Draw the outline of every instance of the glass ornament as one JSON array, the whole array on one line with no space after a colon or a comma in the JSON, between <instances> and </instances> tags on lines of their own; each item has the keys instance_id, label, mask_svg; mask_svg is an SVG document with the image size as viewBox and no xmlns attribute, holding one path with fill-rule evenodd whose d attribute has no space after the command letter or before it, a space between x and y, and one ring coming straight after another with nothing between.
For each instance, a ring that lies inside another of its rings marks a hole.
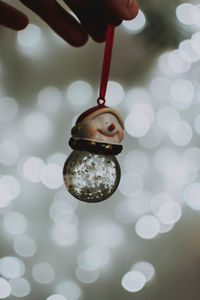
<instances>
[{"instance_id":1,"label":"glass ornament","mask_svg":"<svg viewBox=\"0 0 200 300\"><path fill-rule=\"evenodd\" d=\"M119 144L123 138L124 123L118 112L104 105L98 105L88 110L79 116L74 127L72 129L72 136L69 142L69 144L74 151L70 155L66 161L63 170L63 177L67 190L76 198L82 201L91 203L103 201L110 197L118 187L121 175L120 167L115 155L119 154L122 150L122 145Z\"/></svg>"}]
</instances>

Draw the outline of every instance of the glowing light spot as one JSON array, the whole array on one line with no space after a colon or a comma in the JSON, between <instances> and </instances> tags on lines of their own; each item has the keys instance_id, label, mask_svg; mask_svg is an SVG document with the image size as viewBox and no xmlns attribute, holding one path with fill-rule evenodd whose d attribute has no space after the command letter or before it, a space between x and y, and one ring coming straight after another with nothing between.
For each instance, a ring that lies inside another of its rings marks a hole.
<instances>
[{"instance_id":1,"label":"glowing light spot","mask_svg":"<svg viewBox=\"0 0 200 300\"><path fill-rule=\"evenodd\" d=\"M40 92L38 96L38 103L41 109L45 112L55 113L60 107L62 103L63 98L62 93L58 88L51 86L47 86L49 87L46 87L42 90Z\"/></svg>"},{"instance_id":2,"label":"glowing light spot","mask_svg":"<svg viewBox=\"0 0 200 300\"><path fill-rule=\"evenodd\" d=\"M12 279L10 280L11 292L12 295L16 297L24 297L30 294L31 290L30 284L29 283L26 279L21 277L22 278L18 278Z\"/></svg>"},{"instance_id":3,"label":"glowing light spot","mask_svg":"<svg viewBox=\"0 0 200 300\"><path fill-rule=\"evenodd\" d=\"M152 212L155 214L158 212L162 204L166 202L171 201L173 200L171 195L167 193L165 193L161 192L163 193L158 193L152 196L150 203L150 207Z\"/></svg>"},{"instance_id":4,"label":"glowing light spot","mask_svg":"<svg viewBox=\"0 0 200 300\"><path fill-rule=\"evenodd\" d=\"M48 188L52 189L56 189L60 188L63 184L63 181L62 170L61 166L53 163L48 163L43 169L41 179L42 183Z\"/></svg>"},{"instance_id":5,"label":"glowing light spot","mask_svg":"<svg viewBox=\"0 0 200 300\"><path fill-rule=\"evenodd\" d=\"M116 247L120 245L122 241L124 236L124 232L122 228L117 223L111 222L97 223L93 221L93 222L88 223L86 230L84 233L84 238L86 242L87 243L91 245L102 245L102 246L111 248ZM92 249L93 253L99 251ZM89 259L90 255L89 253L88 259Z\"/></svg>"},{"instance_id":6,"label":"glowing light spot","mask_svg":"<svg viewBox=\"0 0 200 300\"><path fill-rule=\"evenodd\" d=\"M124 167L126 172L132 172L140 174L145 174L147 170L149 165L149 161L147 156L144 152L140 151L132 151L127 154L124 160Z\"/></svg>"},{"instance_id":7,"label":"glowing light spot","mask_svg":"<svg viewBox=\"0 0 200 300\"><path fill-rule=\"evenodd\" d=\"M25 257L29 257L32 256L36 253L37 249L36 243L34 239L30 236L23 234L15 237L13 245L14 245L14 249L18 255Z\"/></svg>"},{"instance_id":8,"label":"glowing light spot","mask_svg":"<svg viewBox=\"0 0 200 300\"><path fill-rule=\"evenodd\" d=\"M139 100L132 104L130 108L130 112L131 114L135 112L143 113L148 119L151 125L154 121L155 115L153 108L151 104L144 102L146 101Z\"/></svg>"},{"instance_id":9,"label":"glowing light spot","mask_svg":"<svg viewBox=\"0 0 200 300\"><path fill-rule=\"evenodd\" d=\"M142 216L136 223L135 228L137 235L144 239L151 239L157 236L160 230L160 224L157 218L153 216L149 215L144 215L146 216Z\"/></svg>"},{"instance_id":10,"label":"glowing light spot","mask_svg":"<svg viewBox=\"0 0 200 300\"><path fill-rule=\"evenodd\" d=\"M141 272L145 277L147 283L149 281L154 277L155 273L155 269L152 264L149 264L151 263L144 261L140 261L142 262L139 262L135 264L134 265L132 269L133 270Z\"/></svg>"},{"instance_id":11,"label":"glowing light spot","mask_svg":"<svg viewBox=\"0 0 200 300\"><path fill-rule=\"evenodd\" d=\"M68 300L63 296L58 294L54 294L50 296L45 300Z\"/></svg>"},{"instance_id":12,"label":"glowing light spot","mask_svg":"<svg viewBox=\"0 0 200 300\"><path fill-rule=\"evenodd\" d=\"M153 97L158 100L162 102L166 101L168 100L169 92L171 85L171 80L166 77L162 76L160 76L151 80L150 85L150 91Z\"/></svg>"},{"instance_id":13,"label":"glowing light spot","mask_svg":"<svg viewBox=\"0 0 200 300\"><path fill-rule=\"evenodd\" d=\"M154 125L152 125L150 129L146 135L142 137L139 137L138 140L141 146L142 145L144 148L149 149L153 149L157 147L158 147L162 140L162 133L159 127Z\"/></svg>"},{"instance_id":14,"label":"glowing light spot","mask_svg":"<svg viewBox=\"0 0 200 300\"><path fill-rule=\"evenodd\" d=\"M170 51L168 52L166 52L161 55L160 56L158 59L158 67L161 72L165 75L169 76L173 76L177 74L178 73L174 71L171 67L169 63L169 57Z\"/></svg>"},{"instance_id":15,"label":"glowing light spot","mask_svg":"<svg viewBox=\"0 0 200 300\"><path fill-rule=\"evenodd\" d=\"M175 107L178 109L184 109L188 108L191 104L194 96L194 88L191 82L187 80L186 80L181 79L174 82L171 88L171 94L170 103Z\"/></svg>"},{"instance_id":16,"label":"glowing light spot","mask_svg":"<svg viewBox=\"0 0 200 300\"><path fill-rule=\"evenodd\" d=\"M169 106L165 106L158 110L156 118L158 124L162 130L164 130L169 131L169 130L176 122L180 121L180 117L178 111L175 109Z\"/></svg>"},{"instance_id":17,"label":"glowing light spot","mask_svg":"<svg viewBox=\"0 0 200 300\"><path fill-rule=\"evenodd\" d=\"M191 40L184 40L179 44L180 56L187 62L192 63L197 62L200 58L200 54L194 50L192 42Z\"/></svg>"},{"instance_id":18,"label":"glowing light spot","mask_svg":"<svg viewBox=\"0 0 200 300\"><path fill-rule=\"evenodd\" d=\"M138 112L134 112L126 117L125 122L125 128L130 135L134 137L140 137L146 135L150 128L150 124L149 120L145 114Z\"/></svg>"},{"instance_id":19,"label":"glowing light spot","mask_svg":"<svg viewBox=\"0 0 200 300\"><path fill-rule=\"evenodd\" d=\"M58 201L54 201L52 205L51 204L49 213L51 218L55 223L64 222L70 222L74 216L74 213L72 208L68 203L63 200L56 200Z\"/></svg>"},{"instance_id":20,"label":"glowing light spot","mask_svg":"<svg viewBox=\"0 0 200 300\"><path fill-rule=\"evenodd\" d=\"M142 178L139 174L133 173L129 173L122 175L122 177L119 185L119 189L122 194L126 196L131 197L135 196L142 191L144 183Z\"/></svg>"},{"instance_id":21,"label":"glowing light spot","mask_svg":"<svg viewBox=\"0 0 200 300\"><path fill-rule=\"evenodd\" d=\"M200 196L199 198L200 192L200 183L195 182L186 187L186 189L184 191L184 200L186 204L194 210L200 210Z\"/></svg>"},{"instance_id":22,"label":"glowing light spot","mask_svg":"<svg viewBox=\"0 0 200 300\"><path fill-rule=\"evenodd\" d=\"M8 188L10 196L10 200L16 199L19 196L21 188L20 185L19 181L13 176L7 175L5 176L0 177L0 183L4 185Z\"/></svg>"},{"instance_id":23,"label":"glowing light spot","mask_svg":"<svg viewBox=\"0 0 200 300\"><path fill-rule=\"evenodd\" d=\"M77 262L81 270L82 269L88 271L96 270L97 269L107 264L109 261L111 257L109 249L107 247L99 245L95 245L88 248L88 249L82 252L80 252L77 258Z\"/></svg>"},{"instance_id":24,"label":"glowing light spot","mask_svg":"<svg viewBox=\"0 0 200 300\"><path fill-rule=\"evenodd\" d=\"M95 245L93 246L92 246L85 251L85 255L86 261L93 269L96 269L103 266L108 263L108 262L110 259L110 254L109 250L105 246ZM113 242L112 245L113 247Z\"/></svg>"},{"instance_id":25,"label":"glowing light spot","mask_svg":"<svg viewBox=\"0 0 200 300\"><path fill-rule=\"evenodd\" d=\"M191 67L191 62L190 57L186 51L180 49L178 50L174 50L169 53L168 58L168 62L171 69L177 73L183 73L189 71Z\"/></svg>"},{"instance_id":26,"label":"glowing light spot","mask_svg":"<svg viewBox=\"0 0 200 300\"><path fill-rule=\"evenodd\" d=\"M28 48L32 47L36 45L40 42L41 36L41 31L39 27L33 24L29 24L25 29L18 32L17 36L17 40L20 46Z\"/></svg>"},{"instance_id":27,"label":"glowing light spot","mask_svg":"<svg viewBox=\"0 0 200 300\"><path fill-rule=\"evenodd\" d=\"M76 81L69 85L69 86L67 89L67 97L69 101L72 106L77 107L82 106L88 103L91 99L93 95L93 90L90 84L84 81Z\"/></svg>"},{"instance_id":28,"label":"glowing light spot","mask_svg":"<svg viewBox=\"0 0 200 300\"><path fill-rule=\"evenodd\" d=\"M47 162L50 163L54 163L63 167L64 164L66 160L66 153L65 153L58 152L54 153L48 157Z\"/></svg>"},{"instance_id":29,"label":"glowing light spot","mask_svg":"<svg viewBox=\"0 0 200 300\"><path fill-rule=\"evenodd\" d=\"M59 245L65 247L69 247L77 243L79 236L78 232L76 228L78 226L68 223L61 223L63 222L56 224L53 229L52 234L54 241Z\"/></svg>"},{"instance_id":30,"label":"glowing light spot","mask_svg":"<svg viewBox=\"0 0 200 300\"><path fill-rule=\"evenodd\" d=\"M10 191L8 187L9 186L7 186L0 181L0 208L2 208L6 207L9 203L11 198Z\"/></svg>"},{"instance_id":31,"label":"glowing light spot","mask_svg":"<svg viewBox=\"0 0 200 300\"><path fill-rule=\"evenodd\" d=\"M19 259L15 257L10 256L6 256L1 259L1 273L4 277L9 278L17 278L23 276L23 275L25 271L25 266L23 262Z\"/></svg>"},{"instance_id":32,"label":"glowing light spot","mask_svg":"<svg viewBox=\"0 0 200 300\"><path fill-rule=\"evenodd\" d=\"M55 278L55 272L53 268L50 264L42 262L35 265L34 266L32 270L32 275L35 280L40 283L45 284L52 282Z\"/></svg>"},{"instance_id":33,"label":"glowing light spot","mask_svg":"<svg viewBox=\"0 0 200 300\"><path fill-rule=\"evenodd\" d=\"M193 25L194 23L193 13L194 5L193 5L189 3L184 3L180 5L176 8L176 16L179 21L185 25Z\"/></svg>"},{"instance_id":34,"label":"glowing light spot","mask_svg":"<svg viewBox=\"0 0 200 300\"><path fill-rule=\"evenodd\" d=\"M174 201L167 201L163 203L162 203L157 213L156 214L158 217L161 223L168 225L176 223L181 217L182 213L182 211L179 203L178 203Z\"/></svg>"},{"instance_id":35,"label":"glowing light spot","mask_svg":"<svg viewBox=\"0 0 200 300\"><path fill-rule=\"evenodd\" d=\"M23 214L20 213L16 211L12 211L8 213L7 213L4 219L4 225L7 231L12 234L14 235L18 235L24 233L27 227L27 221Z\"/></svg>"},{"instance_id":36,"label":"glowing light spot","mask_svg":"<svg viewBox=\"0 0 200 300\"><path fill-rule=\"evenodd\" d=\"M133 88L129 90L128 91L125 96L125 99L123 100L124 106L125 104L126 110L129 114L130 112L130 107L133 106L134 103L139 103L141 101L142 103L146 103L150 102L150 96L148 92L143 88Z\"/></svg>"},{"instance_id":37,"label":"glowing light spot","mask_svg":"<svg viewBox=\"0 0 200 300\"><path fill-rule=\"evenodd\" d=\"M170 128L169 135L172 141L175 145L181 146L185 146L190 143L190 142L192 138L192 130L191 126L187 123L183 121L179 121L181 122L178 122Z\"/></svg>"},{"instance_id":38,"label":"glowing light spot","mask_svg":"<svg viewBox=\"0 0 200 300\"><path fill-rule=\"evenodd\" d=\"M67 299L68 300L78 300L82 293L80 286L75 282L70 280L66 280L68 281L64 281L57 285L56 292L66 297Z\"/></svg>"},{"instance_id":39,"label":"glowing light spot","mask_svg":"<svg viewBox=\"0 0 200 300\"><path fill-rule=\"evenodd\" d=\"M40 182L41 180L42 173L45 166L45 164L40 158L36 157L30 157L24 161L23 168L23 174L26 179L32 182Z\"/></svg>"},{"instance_id":40,"label":"glowing light spot","mask_svg":"<svg viewBox=\"0 0 200 300\"><path fill-rule=\"evenodd\" d=\"M197 32L193 34L191 40L191 45L194 51L198 53L200 56L200 32ZM200 13L200 8L199 11Z\"/></svg>"},{"instance_id":41,"label":"glowing light spot","mask_svg":"<svg viewBox=\"0 0 200 300\"><path fill-rule=\"evenodd\" d=\"M0 121L5 122L9 122L13 121L16 117L18 113L19 107L18 109L18 104L16 100L10 97L0 98Z\"/></svg>"},{"instance_id":42,"label":"glowing light spot","mask_svg":"<svg viewBox=\"0 0 200 300\"><path fill-rule=\"evenodd\" d=\"M193 164L191 165L198 170L200 169L200 148L194 147L189 147L191 148L187 148L184 153L184 159L185 163Z\"/></svg>"},{"instance_id":43,"label":"glowing light spot","mask_svg":"<svg viewBox=\"0 0 200 300\"><path fill-rule=\"evenodd\" d=\"M11 287L9 283L6 279L0 277L0 299L6 298L10 296L9 295L11 294Z\"/></svg>"},{"instance_id":44,"label":"glowing light spot","mask_svg":"<svg viewBox=\"0 0 200 300\"><path fill-rule=\"evenodd\" d=\"M92 283L96 281L98 279L99 275L99 271L97 269L95 270L85 270L78 267L76 270L76 276L79 281L83 283Z\"/></svg>"},{"instance_id":45,"label":"glowing light spot","mask_svg":"<svg viewBox=\"0 0 200 300\"><path fill-rule=\"evenodd\" d=\"M122 287L126 290L130 292L137 292L143 288L146 282L144 274L138 271L130 271L123 276L121 281Z\"/></svg>"},{"instance_id":46,"label":"glowing light spot","mask_svg":"<svg viewBox=\"0 0 200 300\"><path fill-rule=\"evenodd\" d=\"M134 31L132 32L136 31L137 32L143 29L145 25L146 21L146 19L144 14L140 9L136 18L130 21L123 21L123 23L122 23L125 29L127 29L129 31Z\"/></svg>"},{"instance_id":47,"label":"glowing light spot","mask_svg":"<svg viewBox=\"0 0 200 300\"><path fill-rule=\"evenodd\" d=\"M107 102L106 102L108 106L115 106L119 104L122 100L124 96L124 91L122 85L118 83L113 81L109 81L108 84L106 95Z\"/></svg>"},{"instance_id":48,"label":"glowing light spot","mask_svg":"<svg viewBox=\"0 0 200 300\"><path fill-rule=\"evenodd\" d=\"M17 163L18 159L19 159L20 153L19 147L15 142L8 140L4 140L0 145L0 163L7 166L11 166Z\"/></svg>"},{"instance_id":49,"label":"glowing light spot","mask_svg":"<svg viewBox=\"0 0 200 300\"><path fill-rule=\"evenodd\" d=\"M195 117L194 124L194 128L196 132L196 133L200 135L200 114L199 114Z\"/></svg>"},{"instance_id":50,"label":"glowing light spot","mask_svg":"<svg viewBox=\"0 0 200 300\"><path fill-rule=\"evenodd\" d=\"M176 152L172 149L167 147L160 147L155 153L154 158L154 162L157 169L162 172L162 171L167 169L169 164L176 164L178 161L178 156Z\"/></svg>"},{"instance_id":51,"label":"glowing light spot","mask_svg":"<svg viewBox=\"0 0 200 300\"><path fill-rule=\"evenodd\" d=\"M24 121L24 125L25 131L28 137L32 140L37 141L41 141L48 137L49 137L50 133L52 130L52 126L47 116L40 112L33 112L26 117Z\"/></svg>"}]
</instances>

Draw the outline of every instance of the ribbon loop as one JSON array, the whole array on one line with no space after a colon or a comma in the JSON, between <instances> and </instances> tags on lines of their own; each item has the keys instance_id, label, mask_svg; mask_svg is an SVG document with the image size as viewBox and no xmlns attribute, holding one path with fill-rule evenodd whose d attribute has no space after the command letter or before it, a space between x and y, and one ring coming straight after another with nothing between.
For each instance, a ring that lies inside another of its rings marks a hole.
<instances>
[{"instance_id":1,"label":"ribbon loop","mask_svg":"<svg viewBox=\"0 0 200 300\"><path fill-rule=\"evenodd\" d=\"M113 23L109 23L107 27L106 38L104 54L103 66L102 68L101 81L100 88L99 97L97 100L98 105L104 105L106 101L105 98L107 86L110 70L111 61L113 45L114 40L115 24ZM104 102L102 104L100 101L100 100Z\"/></svg>"}]
</instances>

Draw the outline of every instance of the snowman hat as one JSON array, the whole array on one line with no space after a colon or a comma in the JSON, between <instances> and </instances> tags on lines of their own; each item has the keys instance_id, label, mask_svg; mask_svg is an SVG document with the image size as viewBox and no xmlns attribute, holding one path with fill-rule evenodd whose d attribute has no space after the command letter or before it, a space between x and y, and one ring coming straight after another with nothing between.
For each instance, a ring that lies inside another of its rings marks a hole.
<instances>
[{"instance_id":1,"label":"snowman hat","mask_svg":"<svg viewBox=\"0 0 200 300\"><path fill-rule=\"evenodd\" d=\"M81 127L86 124L89 120L91 120L97 116L102 114L105 113L110 113L114 115L117 119L119 123L123 130L124 128L124 123L122 118L118 112L112 108L108 107L104 105L99 105L91 108L82 113L78 118L76 122L75 127L77 126L81 126Z\"/></svg>"}]
</instances>

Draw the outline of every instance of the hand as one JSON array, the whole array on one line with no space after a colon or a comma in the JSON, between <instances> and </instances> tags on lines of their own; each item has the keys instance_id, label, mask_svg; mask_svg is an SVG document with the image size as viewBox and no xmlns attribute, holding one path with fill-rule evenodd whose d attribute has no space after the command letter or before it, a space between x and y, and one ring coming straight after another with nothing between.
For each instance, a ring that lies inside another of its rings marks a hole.
<instances>
[{"instance_id":1,"label":"hand","mask_svg":"<svg viewBox=\"0 0 200 300\"><path fill-rule=\"evenodd\" d=\"M84 45L87 42L89 34L96 42L101 42L105 40L107 24L111 21L118 25L124 20L130 20L137 16L138 10L136 0L62 0L67 4L80 20L80 23L69 13L65 10L54 0L19 0L25 5L33 11L39 16L61 37L71 45L77 47ZM0 24L16 30L20 30L24 28L28 25L28 18L21 12L0 0Z\"/></svg>"}]
</instances>

